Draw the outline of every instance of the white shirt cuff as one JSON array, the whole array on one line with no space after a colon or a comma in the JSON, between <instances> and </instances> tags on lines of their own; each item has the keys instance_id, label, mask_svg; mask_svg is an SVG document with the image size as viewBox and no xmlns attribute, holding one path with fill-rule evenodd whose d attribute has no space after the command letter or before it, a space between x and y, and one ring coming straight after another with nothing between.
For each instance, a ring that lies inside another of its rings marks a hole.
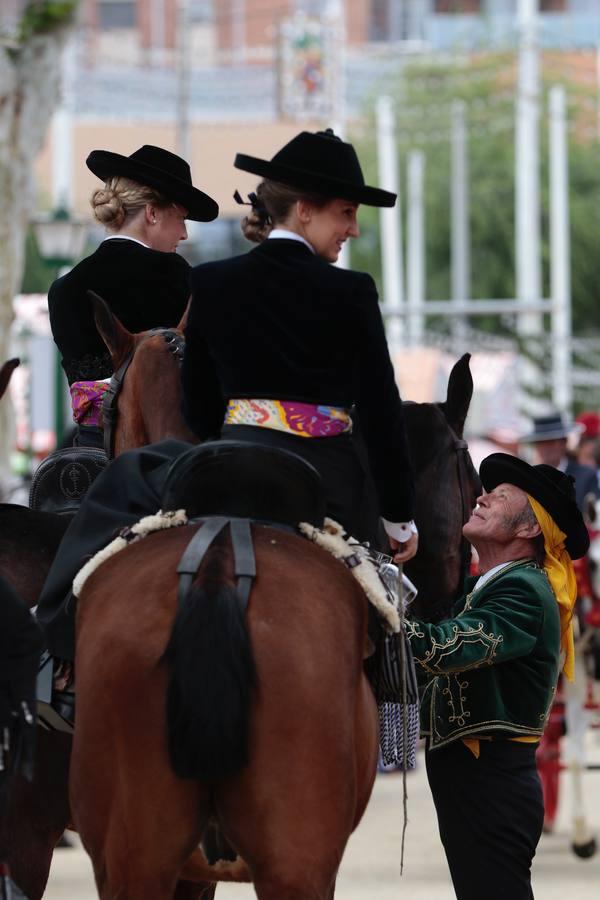
<instances>
[{"instance_id":1,"label":"white shirt cuff","mask_svg":"<svg viewBox=\"0 0 600 900\"><path fill-rule=\"evenodd\" d=\"M404 543L410 539L412 535L416 535L419 533L414 520L404 523L392 523L383 518L382 519L386 533L390 537L402 543Z\"/></svg>"}]
</instances>

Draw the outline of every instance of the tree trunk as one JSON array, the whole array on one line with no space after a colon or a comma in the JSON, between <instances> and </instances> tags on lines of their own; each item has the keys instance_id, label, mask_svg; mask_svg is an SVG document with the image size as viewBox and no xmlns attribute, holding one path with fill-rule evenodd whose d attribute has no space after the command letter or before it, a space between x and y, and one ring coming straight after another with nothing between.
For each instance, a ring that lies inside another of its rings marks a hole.
<instances>
[{"instance_id":1,"label":"tree trunk","mask_svg":"<svg viewBox=\"0 0 600 900\"><path fill-rule=\"evenodd\" d=\"M13 298L19 292L24 266L24 249L27 227L35 202L32 186L32 165L42 146L51 117L59 99L62 51L73 21L70 16L42 33L34 33L13 49L0 45L0 365L9 357L10 329L13 318ZM9 399L6 394L0 407L0 489L9 471L9 455L13 440L12 418Z\"/></svg>"}]
</instances>

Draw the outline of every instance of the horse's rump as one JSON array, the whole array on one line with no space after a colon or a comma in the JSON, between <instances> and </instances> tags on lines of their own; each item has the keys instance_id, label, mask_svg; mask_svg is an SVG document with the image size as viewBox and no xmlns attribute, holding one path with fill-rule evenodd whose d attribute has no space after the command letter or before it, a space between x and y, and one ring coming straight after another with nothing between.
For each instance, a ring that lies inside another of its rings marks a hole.
<instances>
[{"instance_id":1,"label":"horse's rump","mask_svg":"<svg viewBox=\"0 0 600 900\"><path fill-rule=\"evenodd\" d=\"M204 723L196 739L221 736L240 743L240 720L233 726L229 718L242 716L245 703L268 709L274 696L296 698L289 712L296 721L336 706L360 676L366 626L366 598L346 568L304 539L266 526L252 527L258 575L250 597L246 620L239 613L229 536L220 538L205 556L177 625L178 635L172 632L177 606L177 564L197 526L191 525L152 535L126 548L101 566L86 583L78 610L77 667L80 696L89 675L95 684L113 684L122 696L125 685L116 686L115 679L151 678L163 686L174 667L181 666L177 683L186 690L185 701ZM243 643L247 627L250 645ZM222 732L215 720L222 716ZM244 757L243 743L237 749Z\"/></svg>"},{"instance_id":2,"label":"horse's rump","mask_svg":"<svg viewBox=\"0 0 600 900\"><path fill-rule=\"evenodd\" d=\"M241 748L247 763L228 776L211 781L178 778L169 759L166 693L177 645L170 642L177 603L177 565L197 526L192 525L153 534L111 557L88 578L79 601L76 669L78 674L78 720L73 749L72 786L76 820L89 853L111 855L104 844L109 821L136 815L140 848L152 839L148 808L160 809L161 843L172 832L174 868L179 872L213 816L227 839L256 873L257 845L280 858L280 841L298 840L295 864L310 865L301 853L313 854L318 846L339 861L347 837L362 815L371 791L377 756L377 713L372 693L361 670L367 618L367 600L346 567L304 539L269 527L252 526L258 572L245 618L255 670L255 688L243 685L241 706L227 699L244 667L223 677L219 656L228 634L212 641L204 635L201 655L193 662L189 692L193 707L184 714L205 716L186 730L200 745L185 747L190 758L196 748L203 759L233 758L233 752L218 741L243 739L244 722L232 722L248 696L247 748ZM188 602L204 609L199 621L210 622L206 609L224 601L220 591L235 584L229 536L223 536L205 557ZM182 629L181 639L193 638L184 655L193 657L197 627ZM228 618L217 615L209 627L221 629ZM239 645L231 645L228 661Z\"/></svg>"}]
</instances>

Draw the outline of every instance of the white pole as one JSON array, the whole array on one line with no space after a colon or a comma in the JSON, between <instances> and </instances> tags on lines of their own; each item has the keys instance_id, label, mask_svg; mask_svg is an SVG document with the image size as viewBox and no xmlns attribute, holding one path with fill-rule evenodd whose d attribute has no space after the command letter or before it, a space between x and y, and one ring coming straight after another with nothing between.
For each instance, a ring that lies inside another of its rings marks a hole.
<instances>
[{"instance_id":1,"label":"white pole","mask_svg":"<svg viewBox=\"0 0 600 900\"><path fill-rule=\"evenodd\" d=\"M165 15L164 0L151 0L150 11L150 61L152 65L162 65L164 60L165 38Z\"/></svg>"},{"instance_id":2,"label":"white pole","mask_svg":"<svg viewBox=\"0 0 600 900\"><path fill-rule=\"evenodd\" d=\"M517 299L525 303L539 301L541 294L539 168L539 67L537 41L537 22L538 0L520 0L518 10L520 34L516 134L515 174L516 186L516 269ZM518 317L519 332L524 335L539 335L542 330L542 318L536 313L525 313Z\"/></svg>"},{"instance_id":3,"label":"white pole","mask_svg":"<svg viewBox=\"0 0 600 900\"><path fill-rule=\"evenodd\" d=\"M67 44L63 52L62 67L62 95L60 104L54 115L52 125L52 201L54 210L62 209L71 212L73 205L73 126L74 86L76 74L76 46L75 39L71 39Z\"/></svg>"},{"instance_id":4,"label":"white pole","mask_svg":"<svg viewBox=\"0 0 600 900\"><path fill-rule=\"evenodd\" d=\"M570 266L570 226L568 184L568 149L565 88L557 85L550 90L550 132L549 155L550 190L550 269L552 312L551 320L552 342L552 384L553 402L557 409L566 414L570 415L572 400L571 357L571 289Z\"/></svg>"},{"instance_id":5,"label":"white pole","mask_svg":"<svg viewBox=\"0 0 600 900\"><path fill-rule=\"evenodd\" d=\"M452 298L455 303L460 303L470 299L470 231L469 226L468 163L465 117L466 106L464 101L457 100L452 103L451 156L451 278ZM466 324L465 317L453 317L452 328L455 339L464 345L466 337Z\"/></svg>"},{"instance_id":6,"label":"white pole","mask_svg":"<svg viewBox=\"0 0 600 900\"><path fill-rule=\"evenodd\" d=\"M596 48L596 75L597 105L597 135L600 139L600 43Z\"/></svg>"},{"instance_id":7,"label":"white pole","mask_svg":"<svg viewBox=\"0 0 600 900\"><path fill-rule=\"evenodd\" d=\"M382 260L383 301L386 309L391 313L401 312L404 300L400 197L395 208L380 208L380 237ZM394 106L392 98L388 96L380 96L376 103L378 166L378 182L381 187L399 195L398 163L395 136L395 127ZM390 320L387 327L388 339L393 353L400 347L402 339L402 321L395 315Z\"/></svg>"},{"instance_id":8,"label":"white pole","mask_svg":"<svg viewBox=\"0 0 600 900\"><path fill-rule=\"evenodd\" d=\"M232 59L235 64L244 64L246 53L246 24L245 22L246 10L245 0L231 0L231 31Z\"/></svg>"},{"instance_id":9,"label":"white pole","mask_svg":"<svg viewBox=\"0 0 600 900\"><path fill-rule=\"evenodd\" d=\"M409 344L416 347L422 343L424 332L424 316L423 312L425 284L424 208L424 171L425 163L424 154L420 151L411 151L408 158L407 183L408 211L407 246L407 302L409 314L408 321Z\"/></svg>"},{"instance_id":10,"label":"white pole","mask_svg":"<svg viewBox=\"0 0 600 900\"><path fill-rule=\"evenodd\" d=\"M323 18L325 27L332 30L332 39L329 45L334 56L333 63L331 70L333 74L332 99L332 118L331 125L335 134L344 140L346 139L346 102L345 98L346 84L346 19L345 0L327 0ZM350 241L346 241L343 245L336 264L339 267L349 269L351 264L351 252Z\"/></svg>"},{"instance_id":11,"label":"white pole","mask_svg":"<svg viewBox=\"0 0 600 900\"><path fill-rule=\"evenodd\" d=\"M177 153L190 163L190 125L189 116L191 67L190 62L190 27L189 0L178 0L177 19L177 98L176 140Z\"/></svg>"}]
</instances>

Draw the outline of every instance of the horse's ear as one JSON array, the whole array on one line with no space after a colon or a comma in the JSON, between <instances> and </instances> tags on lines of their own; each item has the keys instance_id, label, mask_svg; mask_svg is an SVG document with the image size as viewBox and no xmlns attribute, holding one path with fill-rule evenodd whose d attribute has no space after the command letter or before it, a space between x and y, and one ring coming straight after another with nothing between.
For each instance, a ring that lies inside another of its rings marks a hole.
<instances>
[{"instance_id":1,"label":"horse's ear","mask_svg":"<svg viewBox=\"0 0 600 900\"><path fill-rule=\"evenodd\" d=\"M177 330L184 332L187 325L189 314L190 309L192 301L192 295L190 295L185 309L182 317L180 321L177 326Z\"/></svg>"},{"instance_id":2,"label":"horse's ear","mask_svg":"<svg viewBox=\"0 0 600 900\"><path fill-rule=\"evenodd\" d=\"M88 290L87 295L93 305L95 323L99 333L107 347L116 369L133 346L134 337L122 324L112 312L105 301L93 291Z\"/></svg>"},{"instance_id":3,"label":"horse's ear","mask_svg":"<svg viewBox=\"0 0 600 900\"><path fill-rule=\"evenodd\" d=\"M443 406L446 418L458 436L462 437L466 418L473 393L473 382L469 366L470 354L466 353L454 365L449 377L446 402Z\"/></svg>"},{"instance_id":4,"label":"horse's ear","mask_svg":"<svg viewBox=\"0 0 600 900\"><path fill-rule=\"evenodd\" d=\"M5 362L0 371L0 397L3 396L7 388L14 369L21 363L19 359L14 358Z\"/></svg>"}]
</instances>

